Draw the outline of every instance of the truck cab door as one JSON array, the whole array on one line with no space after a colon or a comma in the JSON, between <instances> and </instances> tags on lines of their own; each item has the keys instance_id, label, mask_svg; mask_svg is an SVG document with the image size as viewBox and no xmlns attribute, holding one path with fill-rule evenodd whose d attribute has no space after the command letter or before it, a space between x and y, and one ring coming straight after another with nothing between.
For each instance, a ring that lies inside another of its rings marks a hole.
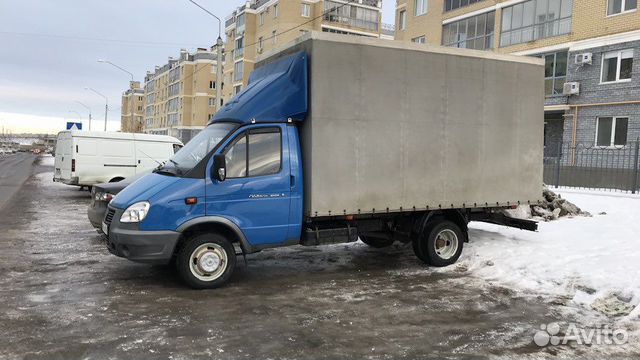
<instances>
[{"instance_id":1,"label":"truck cab door","mask_svg":"<svg viewBox=\"0 0 640 360\"><path fill-rule=\"evenodd\" d=\"M226 179L220 182L212 177L213 162L209 161L206 179L206 216L223 216L238 225L252 246L276 246L286 243L288 239L290 199L291 194L290 179L289 149L286 125L257 125L241 129L225 143L218 152L225 155L226 165Z\"/></svg>"}]
</instances>

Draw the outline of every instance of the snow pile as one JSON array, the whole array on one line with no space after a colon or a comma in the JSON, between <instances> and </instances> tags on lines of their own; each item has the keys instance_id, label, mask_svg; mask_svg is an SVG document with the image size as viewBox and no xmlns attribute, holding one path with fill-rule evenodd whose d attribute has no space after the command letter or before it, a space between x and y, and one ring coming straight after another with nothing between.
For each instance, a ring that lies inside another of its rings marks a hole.
<instances>
[{"instance_id":1,"label":"snow pile","mask_svg":"<svg viewBox=\"0 0 640 360\"><path fill-rule=\"evenodd\" d=\"M538 294L545 293L571 298L573 302L594 309L611 316L625 315L627 319L640 319L640 220L640 197L636 195L594 191L565 189L561 191L564 197L580 205L596 216L590 217L562 218L556 221L540 223L538 232L530 232L484 223L470 223L470 242L466 247L458 264L477 276Z\"/></svg>"},{"instance_id":2,"label":"snow pile","mask_svg":"<svg viewBox=\"0 0 640 360\"><path fill-rule=\"evenodd\" d=\"M538 221L545 221L556 220L561 217L570 216L568 217L579 216L592 216L589 212L582 211L579 207L558 195L544 186L543 191L543 199L542 203L533 205L521 205L514 209L510 209L504 210L505 214L514 218L527 219L532 219Z\"/></svg>"}]
</instances>

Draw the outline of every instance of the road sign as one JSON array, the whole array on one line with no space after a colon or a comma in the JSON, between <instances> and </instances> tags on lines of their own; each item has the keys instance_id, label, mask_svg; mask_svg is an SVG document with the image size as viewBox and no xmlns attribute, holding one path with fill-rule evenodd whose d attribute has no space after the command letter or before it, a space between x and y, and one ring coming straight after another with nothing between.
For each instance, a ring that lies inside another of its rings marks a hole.
<instances>
[{"instance_id":1,"label":"road sign","mask_svg":"<svg viewBox=\"0 0 640 360\"><path fill-rule=\"evenodd\" d=\"M66 129L69 130L82 130L82 123L68 122L66 124Z\"/></svg>"}]
</instances>

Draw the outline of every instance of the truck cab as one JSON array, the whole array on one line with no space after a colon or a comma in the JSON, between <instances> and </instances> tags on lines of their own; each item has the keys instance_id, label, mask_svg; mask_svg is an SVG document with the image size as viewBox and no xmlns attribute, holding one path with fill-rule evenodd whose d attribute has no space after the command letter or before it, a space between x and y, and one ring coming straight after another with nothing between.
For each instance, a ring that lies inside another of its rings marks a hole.
<instances>
[{"instance_id":1,"label":"truck cab","mask_svg":"<svg viewBox=\"0 0 640 360\"><path fill-rule=\"evenodd\" d=\"M152 173L134 182L114 197L109 206L102 228L108 239L108 248L113 254L139 262L165 264L176 258L178 269L187 283L196 288L214 287L225 282L235 264L236 250L232 244L236 242L243 253L251 253L266 248L299 243L302 229L303 186L300 144L296 123L304 119L306 103L306 83L291 83L291 76L306 71L307 56L302 53L277 62L262 72L272 78L261 82L262 73L254 72L251 86L220 111L210 124L189 142L172 158ZM274 96L283 93L278 88L292 94L286 102L279 98L277 112L246 111L250 109L264 109L264 103L274 103ZM289 110L282 115L282 105Z\"/></svg>"}]
</instances>

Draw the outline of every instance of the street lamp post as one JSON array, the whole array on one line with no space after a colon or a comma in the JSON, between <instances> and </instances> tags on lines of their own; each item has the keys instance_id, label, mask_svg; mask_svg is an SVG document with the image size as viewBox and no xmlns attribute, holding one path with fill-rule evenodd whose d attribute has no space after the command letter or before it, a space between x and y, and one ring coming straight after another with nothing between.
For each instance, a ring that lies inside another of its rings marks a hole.
<instances>
[{"instance_id":1,"label":"street lamp post","mask_svg":"<svg viewBox=\"0 0 640 360\"><path fill-rule=\"evenodd\" d=\"M187 0L217 20L219 24L219 28L218 37L216 43L217 52L216 69L216 113L220 106L221 101L222 67L222 52L223 42L221 36L222 22L220 18L199 4L193 0Z\"/></svg>"},{"instance_id":2,"label":"street lamp post","mask_svg":"<svg viewBox=\"0 0 640 360\"><path fill-rule=\"evenodd\" d=\"M74 101L79 104L88 110L89 114L89 126L88 131L92 130L91 129L91 121L92 119L91 110L88 106L83 103L79 101Z\"/></svg>"},{"instance_id":3,"label":"street lamp post","mask_svg":"<svg viewBox=\"0 0 640 360\"><path fill-rule=\"evenodd\" d=\"M90 87L85 87L85 90L89 90L102 97L105 99L105 105L104 130L106 133L107 129L108 109L108 98L104 95L96 90Z\"/></svg>"},{"instance_id":4,"label":"street lamp post","mask_svg":"<svg viewBox=\"0 0 640 360\"><path fill-rule=\"evenodd\" d=\"M97 61L100 63L105 63L111 65L116 68L130 75L131 79L130 88L131 91L129 99L129 104L128 104L130 112L130 122L132 126L135 122L134 109L134 95L133 90L134 74L122 67L108 60L98 59ZM142 123L140 123L138 128L142 129ZM137 131L138 126L136 126Z\"/></svg>"}]
</instances>

